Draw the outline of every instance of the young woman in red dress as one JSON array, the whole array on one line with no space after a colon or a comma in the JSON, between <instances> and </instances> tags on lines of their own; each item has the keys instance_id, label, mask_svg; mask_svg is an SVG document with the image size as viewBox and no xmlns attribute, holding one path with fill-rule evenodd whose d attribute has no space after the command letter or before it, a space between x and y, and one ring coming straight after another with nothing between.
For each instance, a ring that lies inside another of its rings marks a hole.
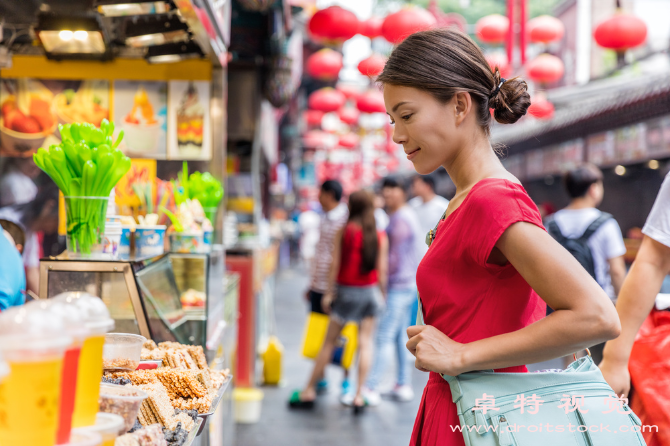
<instances>
[{"instance_id":1,"label":"young woman in red dress","mask_svg":"<svg viewBox=\"0 0 670 446\"><path fill-rule=\"evenodd\" d=\"M502 80L497 68L493 74L479 47L467 36L457 31L442 29L412 34L394 50L378 80L383 87L386 108L394 126L394 142L401 144L418 173L427 174L443 166L456 186L456 193L439 225L433 244L419 266L417 280L426 325L409 327L407 347L416 358L415 365L419 370L430 373L412 434L411 445L432 446L464 446L463 434L453 429L459 422L448 384L439 374L455 375L474 370L494 369L498 372L528 372L525 365L564 356L618 336L620 326L616 311L606 294L574 258L546 233L537 208L518 180L503 167L489 141L489 127L493 117L501 124L512 124L525 114L530 103L526 83L520 79ZM547 305L556 311L544 318Z\"/></svg>"}]
</instances>

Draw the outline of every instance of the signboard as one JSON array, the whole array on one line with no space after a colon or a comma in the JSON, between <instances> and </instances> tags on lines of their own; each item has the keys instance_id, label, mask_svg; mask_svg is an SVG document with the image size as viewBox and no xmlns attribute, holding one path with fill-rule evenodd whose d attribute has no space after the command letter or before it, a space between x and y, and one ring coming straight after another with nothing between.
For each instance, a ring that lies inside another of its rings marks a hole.
<instances>
[{"instance_id":1,"label":"signboard","mask_svg":"<svg viewBox=\"0 0 670 446\"><path fill-rule=\"evenodd\" d=\"M645 159L647 154L646 141L646 123L640 123L635 125L620 128L615 131L615 142L616 162L621 163L636 161L641 161Z\"/></svg>"},{"instance_id":2,"label":"signboard","mask_svg":"<svg viewBox=\"0 0 670 446\"><path fill-rule=\"evenodd\" d=\"M588 136L586 140L587 158L588 162L592 163L599 166L613 164L617 161L614 142L615 136L613 131L608 131L606 132L600 133Z\"/></svg>"},{"instance_id":3,"label":"signboard","mask_svg":"<svg viewBox=\"0 0 670 446\"><path fill-rule=\"evenodd\" d=\"M212 157L209 101L210 101L210 82L204 81L170 81L168 95L168 159L185 160L208 160Z\"/></svg>"}]
</instances>

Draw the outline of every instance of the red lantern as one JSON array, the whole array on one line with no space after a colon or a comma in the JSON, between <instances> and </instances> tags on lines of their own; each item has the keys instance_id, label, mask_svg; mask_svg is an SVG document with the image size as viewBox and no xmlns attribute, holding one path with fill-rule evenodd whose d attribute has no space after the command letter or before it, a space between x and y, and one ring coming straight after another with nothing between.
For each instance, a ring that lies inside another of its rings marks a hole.
<instances>
[{"instance_id":1,"label":"red lantern","mask_svg":"<svg viewBox=\"0 0 670 446\"><path fill-rule=\"evenodd\" d=\"M508 18L498 14L492 14L482 18L477 21L475 29L476 34L479 40L486 43L501 43L506 39L509 27L509 20Z\"/></svg>"},{"instance_id":2,"label":"red lantern","mask_svg":"<svg viewBox=\"0 0 670 446\"><path fill-rule=\"evenodd\" d=\"M306 110L303 115L305 119L306 124L311 127L314 126L320 126L324 115L324 111L314 110Z\"/></svg>"},{"instance_id":3,"label":"red lantern","mask_svg":"<svg viewBox=\"0 0 670 446\"><path fill-rule=\"evenodd\" d=\"M355 101L360 96L361 92L356 86L349 84L338 84L335 88L339 91L348 99L352 99Z\"/></svg>"},{"instance_id":4,"label":"red lantern","mask_svg":"<svg viewBox=\"0 0 670 446\"><path fill-rule=\"evenodd\" d=\"M313 92L309 97L308 102L308 107L311 109L326 112L331 112L336 111L343 106L346 101L345 96L340 92L332 88L326 87Z\"/></svg>"},{"instance_id":5,"label":"red lantern","mask_svg":"<svg viewBox=\"0 0 670 446\"><path fill-rule=\"evenodd\" d=\"M304 147L318 149L327 148L330 144L330 139L332 139L330 135L320 130L312 130L305 133L302 138L303 143Z\"/></svg>"},{"instance_id":6,"label":"red lantern","mask_svg":"<svg viewBox=\"0 0 670 446\"><path fill-rule=\"evenodd\" d=\"M528 113L538 119L551 119L554 114L554 105L543 97L542 96L531 99L531 104L528 109Z\"/></svg>"},{"instance_id":7,"label":"red lantern","mask_svg":"<svg viewBox=\"0 0 670 446\"><path fill-rule=\"evenodd\" d=\"M408 7L389 15L384 19L381 32L384 38L389 42L397 45L410 35L414 33L432 28L436 24L436 20L434 16L423 8L415 7Z\"/></svg>"},{"instance_id":8,"label":"red lantern","mask_svg":"<svg viewBox=\"0 0 670 446\"><path fill-rule=\"evenodd\" d=\"M360 115L359 111L353 108L349 107L345 107L340 109L338 115L340 120L345 123L349 125L353 125L358 123L358 118L359 120Z\"/></svg>"},{"instance_id":9,"label":"red lantern","mask_svg":"<svg viewBox=\"0 0 670 446\"><path fill-rule=\"evenodd\" d=\"M350 133L343 135L340 137L338 142L340 146L347 148L353 148L357 146L359 142L359 137L353 133Z\"/></svg>"},{"instance_id":10,"label":"red lantern","mask_svg":"<svg viewBox=\"0 0 670 446\"><path fill-rule=\"evenodd\" d=\"M530 20L527 24L527 33L530 41L536 43L548 43L560 40L563 37L565 30L563 23L557 18L547 15L543 15Z\"/></svg>"},{"instance_id":11,"label":"red lantern","mask_svg":"<svg viewBox=\"0 0 670 446\"><path fill-rule=\"evenodd\" d=\"M551 83L560 80L564 73L564 65L561 59L555 56L548 54L542 54L528 64L526 68L529 77L533 80L540 83Z\"/></svg>"},{"instance_id":12,"label":"red lantern","mask_svg":"<svg viewBox=\"0 0 670 446\"><path fill-rule=\"evenodd\" d=\"M358 31L359 25L359 21L354 13L338 6L332 6L316 12L309 21L308 29L312 35L329 40L338 41L344 41L353 37Z\"/></svg>"},{"instance_id":13,"label":"red lantern","mask_svg":"<svg viewBox=\"0 0 670 446\"><path fill-rule=\"evenodd\" d=\"M387 59L379 55L373 54L373 55L363 60L359 63L357 67L360 73L366 76L370 77L374 77L379 75L382 71L384 67Z\"/></svg>"},{"instance_id":14,"label":"red lantern","mask_svg":"<svg viewBox=\"0 0 670 446\"><path fill-rule=\"evenodd\" d=\"M343 66L343 60L342 56L339 52L326 48L325 48L311 55L307 60L306 69L307 73L313 78L326 81L331 81L337 79L339 73Z\"/></svg>"},{"instance_id":15,"label":"red lantern","mask_svg":"<svg viewBox=\"0 0 670 446\"><path fill-rule=\"evenodd\" d=\"M486 60L494 73L497 66L501 76L501 77L506 78L510 77L511 73L511 69L506 56L502 54L498 53L493 53L486 56Z\"/></svg>"},{"instance_id":16,"label":"red lantern","mask_svg":"<svg viewBox=\"0 0 670 446\"><path fill-rule=\"evenodd\" d=\"M383 95L380 91L376 90L369 90L360 96L357 101L357 106L358 110L364 113L384 113L386 112L384 100Z\"/></svg>"},{"instance_id":17,"label":"red lantern","mask_svg":"<svg viewBox=\"0 0 670 446\"><path fill-rule=\"evenodd\" d=\"M622 13L618 13L598 25L595 30L594 37L597 43L602 47L614 50L618 52L622 52L634 47L641 45L645 42L647 34L647 27L644 21L634 16Z\"/></svg>"},{"instance_id":18,"label":"red lantern","mask_svg":"<svg viewBox=\"0 0 670 446\"><path fill-rule=\"evenodd\" d=\"M383 19L377 17L373 17L365 21L360 22L359 33L360 34L369 38L372 39L376 38L382 35L382 29Z\"/></svg>"}]
</instances>

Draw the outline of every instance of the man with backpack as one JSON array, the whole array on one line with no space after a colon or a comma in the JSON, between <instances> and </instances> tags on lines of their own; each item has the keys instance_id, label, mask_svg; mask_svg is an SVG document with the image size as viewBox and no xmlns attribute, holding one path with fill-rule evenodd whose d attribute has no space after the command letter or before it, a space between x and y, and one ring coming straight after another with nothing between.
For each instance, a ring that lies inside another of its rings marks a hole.
<instances>
[{"instance_id":1,"label":"man with backpack","mask_svg":"<svg viewBox=\"0 0 670 446\"><path fill-rule=\"evenodd\" d=\"M565 188L571 199L570 205L547 218L545 225L549 233L570 252L584 267L607 293L614 302L623 283L626 272L623 256L626 251L620 227L611 215L596 209L602 201L604 193L602 172L593 164L585 164L567 173L564 179ZM595 362L599 363L602 358L603 343L590 349Z\"/></svg>"}]
</instances>

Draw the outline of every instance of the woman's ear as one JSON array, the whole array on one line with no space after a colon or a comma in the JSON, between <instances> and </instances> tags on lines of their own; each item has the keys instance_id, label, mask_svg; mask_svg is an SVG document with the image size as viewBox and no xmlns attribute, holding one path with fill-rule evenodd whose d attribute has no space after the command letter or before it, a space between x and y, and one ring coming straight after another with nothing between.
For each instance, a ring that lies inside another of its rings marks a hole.
<instances>
[{"instance_id":1,"label":"woman's ear","mask_svg":"<svg viewBox=\"0 0 670 446\"><path fill-rule=\"evenodd\" d=\"M472 105L472 98L469 92L459 92L454 95L455 116L455 120L456 126L459 126L466 118L470 112Z\"/></svg>"}]
</instances>

